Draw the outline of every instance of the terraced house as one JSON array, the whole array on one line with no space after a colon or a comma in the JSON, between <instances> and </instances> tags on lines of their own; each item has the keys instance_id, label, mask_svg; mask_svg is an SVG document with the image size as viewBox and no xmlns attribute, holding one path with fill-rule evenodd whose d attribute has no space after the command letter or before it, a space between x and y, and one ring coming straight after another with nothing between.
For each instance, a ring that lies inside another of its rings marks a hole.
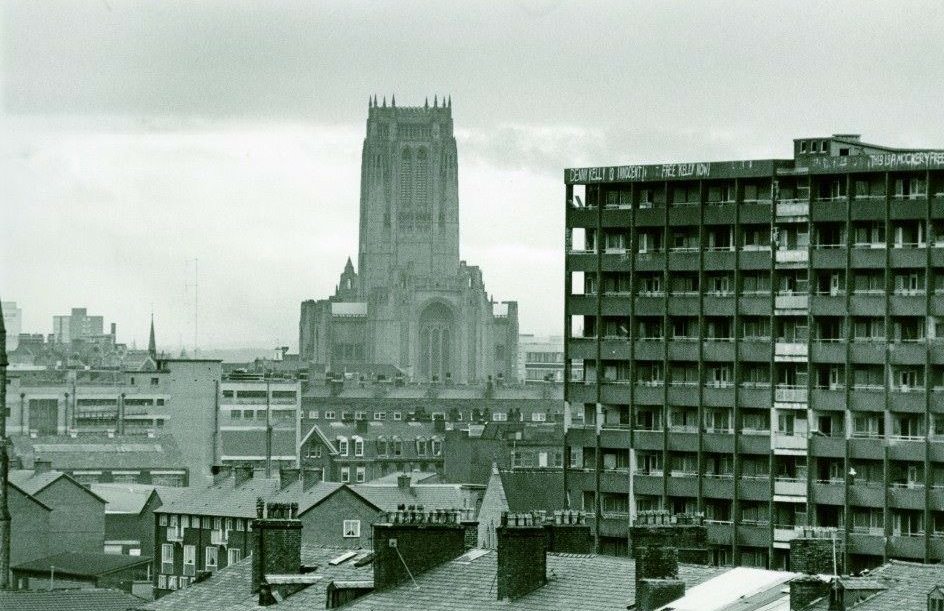
<instances>
[{"instance_id":1,"label":"terraced house","mask_svg":"<svg viewBox=\"0 0 944 611\"><path fill-rule=\"evenodd\" d=\"M566 169L565 349L567 422L566 483L571 496L596 515L594 530L600 550L625 551L628 524L637 511L663 508L675 512L703 512L707 520L717 561L774 567L788 566L789 541L802 526L838 527L847 568L874 566L888 559L944 561L944 151L899 149L865 143L855 134L795 139L792 158Z\"/></svg>"}]
</instances>

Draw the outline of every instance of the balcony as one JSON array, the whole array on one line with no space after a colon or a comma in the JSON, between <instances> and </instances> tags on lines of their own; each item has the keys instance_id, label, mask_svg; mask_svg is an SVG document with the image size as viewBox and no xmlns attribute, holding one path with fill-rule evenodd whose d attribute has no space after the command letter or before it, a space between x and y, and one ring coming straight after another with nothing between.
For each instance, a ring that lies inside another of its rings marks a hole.
<instances>
[{"instance_id":1,"label":"balcony","mask_svg":"<svg viewBox=\"0 0 944 611\"><path fill-rule=\"evenodd\" d=\"M775 402L782 403L808 403L808 390L806 386L776 385L774 398Z\"/></svg>"},{"instance_id":2,"label":"balcony","mask_svg":"<svg viewBox=\"0 0 944 611\"><path fill-rule=\"evenodd\" d=\"M776 215L780 221L785 217L789 217L798 220L805 220L809 215L809 202L805 200L795 199L779 200L776 205Z\"/></svg>"},{"instance_id":3,"label":"balcony","mask_svg":"<svg viewBox=\"0 0 944 611\"><path fill-rule=\"evenodd\" d=\"M649 450L660 451L663 449L664 435L662 430L634 430L634 445L636 450Z\"/></svg>"},{"instance_id":4,"label":"balcony","mask_svg":"<svg viewBox=\"0 0 944 611\"><path fill-rule=\"evenodd\" d=\"M811 357L814 362L826 364L826 363L841 364L845 364L847 345L845 341L837 340L818 340L813 342L811 349Z\"/></svg>"},{"instance_id":5,"label":"balcony","mask_svg":"<svg viewBox=\"0 0 944 611\"><path fill-rule=\"evenodd\" d=\"M734 527L730 520L704 520L707 531L707 539L709 544L718 545L731 545L733 536Z\"/></svg>"},{"instance_id":6,"label":"balcony","mask_svg":"<svg viewBox=\"0 0 944 611\"><path fill-rule=\"evenodd\" d=\"M634 493L637 495L663 495L663 476L651 471L647 473L636 472L633 477Z\"/></svg>"},{"instance_id":7,"label":"balcony","mask_svg":"<svg viewBox=\"0 0 944 611\"><path fill-rule=\"evenodd\" d=\"M885 552L884 534L869 534L852 532L848 536L849 551L852 553L876 556L883 556Z\"/></svg>"},{"instance_id":8,"label":"balcony","mask_svg":"<svg viewBox=\"0 0 944 611\"><path fill-rule=\"evenodd\" d=\"M776 294L774 306L777 314L804 314L808 313L809 307L809 295L805 294Z\"/></svg>"},{"instance_id":9,"label":"balcony","mask_svg":"<svg viewBox=\"0 0 944 611\"><path fill-rule=\"evenodd\" d=\"M774 433L772 443L773 449L775 453L790 454L796 454L805 453L808 445L808 439L806 435L801 435Z\"/></svg>"},{"instance_id":10,"label":"balcony","mask_svg":"<svg viewBox=\"0 0 944 611\"><path fill-rule=\"evenodd\" d=\"M890 506L896 508L918 510L923 510L925 505L925 489L923 483L916 482L890 483L888 493Z\"/></svg>"},{"instance_id":11,"label":"balcony","mask_svg":"<svg viewBox=\"0 0 944 611\"><path fill-rule=\"evenodd\" d=\"M775 262L778 264L784 264L805 265L809 259L809 249L777 249L775 252Z\"/></svg>"},{"instance_id":12,"label":"balcony","mask_svg":"<svg viewBox=\"0 0 944 611\"><path fill-rule=\"evenodd\" d=\"M810 435L809 443L811 454L817 457L843 458L845 454L845 438L840 435L834 436L827 436L817 433Z\"/></svg>"},{"instance_id":13,"label":"balcony","mask_svg":"<svg viewBox=\"0 0 944 611\"><path fill-rule=\"evenodd\" d=\"M774 493L776 496L799 497L806 497L807 493L806 479L793 478L777 477L774 483Z\"/></svg>"},{"instance_id":14,"label":"balcony","mask_svg":"<svg viewBox=\"0 0 944 611\"><path fill-rule=\"evenodd\" d=\"M842 505L844 496L844 483L840 480L824 480L812 483L811 497L811 502L818 504Z\"/></svg>"},{"instance_id":15,"label":"balcony","mask_svg":"<svg viewBox=\"0 0 944 611\"><path fill-rule=\"evenodd\" d=\"M742 500L759 501L768 501L770 498L770 481L768 476L742 476L739 481L739 495Z\"/></svg>"},{"instance_id":16,"label":"balcony","mask_svg":"<svg viewBox=\"0 0 944 611\"><path fill-rule=\"evenodd\" d=\"M889 540L889 554L895 557L902 557L917 561L922 561L925 554L925 547L926 539L923 533L905 533L893 532Z\"/></svg>"},{"instance_id":17,"label":"balcony","mask_svg":"<svg viewBox=\"0 0 944 611\"><path fill-rule=\"evenodd\" d=\"M775 344L775 362L806 362L808 359L808 345L804 342L799 342L777 341Z\"/></svg>"},{"instance_id":18,"label":"balcony","mask_svg":"<svg viewBox=\"0 0 944 611\"><path fill-rule=\"evenodd\" d=\"M789 542L798 537L800 533L792 526L781 526L775 525L774 530L774 543L777 544L789 544ZM789 548L788 545L785 547Z\"/></svg>"}]
</instances>

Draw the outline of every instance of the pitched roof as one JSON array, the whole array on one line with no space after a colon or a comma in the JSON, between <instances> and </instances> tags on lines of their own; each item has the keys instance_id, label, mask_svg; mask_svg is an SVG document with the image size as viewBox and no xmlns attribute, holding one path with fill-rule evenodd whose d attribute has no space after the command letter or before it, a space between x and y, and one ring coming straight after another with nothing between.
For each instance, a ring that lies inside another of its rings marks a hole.
<instances>
[{"instance_id":1,"label":"pitched roof","mask_svg":"<svg viewBox=\"0 0 944 611\"><path fill-rule=\"evenodd\" d=\"M22 611L125 611L136 608L143 600L122 591L109 589L87 588L89 589L68 589L48 591L0 590L0 608Z\"/></svg>"},{"instance_id":2,"label":"pitched roof","mask_svg":"<svg viewBox=\"0 0 944 611\"><path fill-rule=\"evenodd\" d=\"M171 435L162 435L151 438L141 435L126 435L110 437L106 435L93 434L74 437L56 435L33 437L19 435L11 437L15 453L23 459L24 464L31 465L38 458L50 460L54 469L66 470L102 468L117 469L186 468L186 464L175 440Z\"/></svg>"},{"instance_id":3,"label":"pitched roof","mask_svg":"<svg viewBox=\"0 0 944 611\"><path fill-rule=\"evenodd\" d=\"M559 469L529 469L507 470L502 469L499 473L507 502L509 511L515 512L546 511L551 512L568 508L564 485L563 471Z\"/></svg>"},{"instance_id":4,"label":"pitched roof","mask_svg":"<svg viewBox=\"0 0 944 611\"><path fill-rule=\"evenodd\" d=\"M495 580L497 567L495 551L488 550L473 560L458 558L415 577L418 588L409 583L381 592L375 592L354 601L344 608L350 611L373 611L409 609L524 609L534 611L553 611L576 609L624 609L635 599L634 560L627 558L596 555L547 554L548 584L520 598L510 602L497 600ZM726 570L718 567L679 565L680 578L690 587Z\"/></svg>"},{"instance_id":5,"label":"pitched roof","mask_svg":"<svg viewBox=\"0 0 944 611\"><path fill-rule=\"evenodd\" d=\"M62 472L53 470L37 473L31 469L17 469L8 471L8 481L24 492L31 496L35 496L61 478L65 478L103 503L107 501L89 489L78 482L69 475Z\"/></svg>"},{"instance_id":6,"label":"pitched roof","mask_svg":"<svg viewBox=\"0 0 944 611\"><path fill-rule=\"evenodd\" d=\"M397 485L399 476L404 475L408 475L411 479L411 485L422 483L438 483L438 479L439 475L435 472L427 472L415 471L409 472L399 471L395 471L386 475L371 480L366 483L377 485Z\"/></svg>"},{"instance_id":7,"label":"pitched roof","mask_svg":"<svg viewBox=\"0 0 944 611\"><path fill-rule=\"evenodd\" d=\"M785 584L797 577L797 573L746 567L734 567L687 590L684 596L663 606L659 607L657 611L755 611L759 609L770 609L769 605L773 603L789 603L789 590L785 593Z\"/></svg>"},{"instance_id":8,"label":"pitched roof","mask_svg":"<svg viewBox=\"0 0 944 611\"><path fill-rule=\"evenodd\" d=\"M937 564L933 565L894 560L871 571L865 579L872 587L866 589L884 588L877 591L872 595L850 609L857 611L901 611L915 609L925 609L927 604L927 594L937 585L944 584L944 565ZM810 610L823 611L828 609L828 600L824 599L809 607ZM855 587L865 587L858 578L839 578L843 584L847 583Z\"/></svg>"},{"instance_id":9,"label":"pitched roof","mask_svg":"<svg viewBox=\"0 0 944 611\"><path fill-rule=\"evenodd\" d=\"M266 478L258 474L236 487L233 475L209 486L187 487L174 498L168 499L154 512L229 517L256 518L256 500L260 497L268 500L279 491L279 478Z\"/></svg>"},{"instance_id":10,"label":"pitched roof","mask_svg":"<svg viewBox=\"0 0 944 611\"><path fill-rule=\"evenodd\" d=\"M188 489L143 484L105 483L94 483L89 486L92 491L106 500L107 504L105 509L106 514L119 513L126 513L139 514L143 509L151 495L156 492L162 504L167 503Z\"/></svg>"},{"instance_id":11,"label":"pitched roof","mask_svg":"<svg viewBox=\"0 0 944 611\"><path fill-rule=\"evenodd\" d=\"M301 515L313 507L317 505L341 488L346 485L342 483L319 481L306 490L303 489L302 482L298 481L278 492L272 499L272 502L298 502L298 515Z\"/></svg>"},{"instance_id":12,"label":"pitched roof","mask_svg":"<svg viewBox=\"0 0 944 611\"><path fill-rule=\"evenodd\" d=\"M468 489L459 484L418 484L405 489L394 485L355 484L349 485L350 489L382 511L396 511L399 505L422 505L425 511L430 511L440 509L475 509L474 505L470 507L469 503L470 495Z\"/></svg>"},{"instance_id":13,"label":"pitched roof","mask_svg":"<svg viewBox=\"0 0 944 611\"><path fill-rule=\"evenodd\" d=\"M165 596L157 601L142 606L143 609L158 611L240 611L262 609L258 604L258 595L250 592L251 558L245 558L239 562L219 571L205 581L194 584ZM304 611L325 608L327 584L334 580L372 580L373 574L371 565L356 567L354 558L333 566L328 562L349 550L340 548L322 547L302 544L302 564L309 567L317 566L312 575L322 575L323 579L292 595L274 606L264 608L282 611ZM360 550L359 554L366 554L368 550Z\"/></svg>"},{"instance_id":14,"label":"pitched roof","mask_svg":"<svg viewBox=\"0 0 944 611\"><path fill-rule=\"evenodd\" d=\"M86 553L65 552L28 561L12 567L13 571L26 571L48 573L54 568L56 575L67 575L81 577L95 577L103 575L130 567L150 563L150 556L129 556L121 554Z\"/></svg>"}]
</instances>

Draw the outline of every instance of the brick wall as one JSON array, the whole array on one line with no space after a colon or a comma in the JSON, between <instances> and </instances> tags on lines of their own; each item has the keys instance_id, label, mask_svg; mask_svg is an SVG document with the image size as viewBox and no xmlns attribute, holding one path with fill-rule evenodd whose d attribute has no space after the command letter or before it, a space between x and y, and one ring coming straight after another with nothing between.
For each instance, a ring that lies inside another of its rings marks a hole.
<instances>
[{"instance_id":1,"label":"brick wall","mask_svg":"<svg viewBox=\"0 0 944 611\"><path fill-rule=\"evenodd\" d=\"M547 536L543 526L528 526L499 527L496 532L497 538L497 600L509 599L514 600L546 584L546 552Z\"/></svg>"},{"instance_id":2,"label":"brick wall","mask_svg":"<svg viewBox=\"0 0 944 611\"><path fill-rule=\"evenodd\" d=\"M637 584L636 597L636 608L640 611L653 611L685 595L685 583L676 579L644 579Z\"/></svg>"},{"instance_id":3,"label":"brick wall","mask_svg":"<svg viewBox=\"0 0 944 611\"><path fill-rule=\"evenodd\" d=\"M711 555L707 540L707 527L702 525L674 524L672 525L635 525L630 528L630 534L632 557L637 558L637 549L644 547L673 547L677 549L679 562L691 564L711 564Z\"/></svg>"},{"instance_id":4,"label":"brick wall","mask_svg":"<svg viewBox=\"0 0 944 611\"><path fill-rule=\"evenodd\" d=\"M374 551L375 557L373 562L374 578L374 587L376 591L383 591L409 579L404 562L414 576L459 556L465 552L465 538L466 528L458 523L448 524L401 524L379 523L373 526ZM396 540L394 546L390 545L392 540Z\"/></svg>"},{"instance_id":5,"label":"brick wall","mask_svg":"<svg viewBox=\"0 0 944 611\"><path fill-rule=\"evenodd\" d=\"M302 522L295 519L257 519L252 522L252 591L257 592L265 574L299 574L301 567L301 550Z\"/></svg>"},{"instance_id":6,"label":"brick wall","mask_svg":"<svg viewBox=\"0 0 944 611\"><path fill-rule=\"evenodd\" d=\"M545 528L547 537L547 551L558 553L589 554L593 552L593 538L590 527L585 524L578 525L558 524L546 524Z\"/></svg>"},{"instance_id":7,"label":"brick wall","mask_svg":"<svg viewBox=\"0 0 944 611\"><path fill-rule=\"evenodd\" d=\"M834 543L832 539L820 537L816 538L798 538L791 541L790 546L790 571L809 574L833 574L833 551ZM839 574L843 573L842 559L843 555L843 547L841 541L836 540L835 545L836 570Z\"/></svg>"},{"instance_id":8,"label":"brick wall","mask_svg":"<svg viewBox=\"0 0 944 611\"><path fill-rule=\"evenodd\" d=\"M373 545L372 525L381 517L381 513L347 488L342 488L300 516L303 526L302 537L304 542L324 546L333 546L351 548L362 547L370 549ZM360 520L360 537L344 537L343 526L344 520Z\"/></svg>"}]
</instances>

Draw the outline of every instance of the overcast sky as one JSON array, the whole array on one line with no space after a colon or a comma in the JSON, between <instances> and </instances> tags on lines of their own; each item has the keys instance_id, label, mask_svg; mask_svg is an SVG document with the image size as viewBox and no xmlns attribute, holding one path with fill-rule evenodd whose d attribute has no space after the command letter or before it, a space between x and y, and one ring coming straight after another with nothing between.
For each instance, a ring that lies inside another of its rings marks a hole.
<instances>
[{"instance_id":1,"label":"overcast sky","mask_svg":"<svg viewBox=\"0 0 944 611\"><path fill-rule=\"evenodd\" d=\"M359 163L369 95L396 95L398 105L421 105L426 96L451 94L459 149L462 258L483 268L487 290L499 300L518 299L522 332L560 333L563 314L563 167L622 163L787 157L794 137L858 131L870 141L899 146L943 147L944 14L940 2L557 2L550 0L460 4L437 2L3 0L0 15L0 295L23 308L24 330L49 333L52 316L79 305L118 323L120 340L146 344L148 316L153 309L162 348L193 344L193 259L199 259L199 339L202 347L297 346L299 302L330 295L348 255L356 257Z\"/></svg>"}]
</instances>

